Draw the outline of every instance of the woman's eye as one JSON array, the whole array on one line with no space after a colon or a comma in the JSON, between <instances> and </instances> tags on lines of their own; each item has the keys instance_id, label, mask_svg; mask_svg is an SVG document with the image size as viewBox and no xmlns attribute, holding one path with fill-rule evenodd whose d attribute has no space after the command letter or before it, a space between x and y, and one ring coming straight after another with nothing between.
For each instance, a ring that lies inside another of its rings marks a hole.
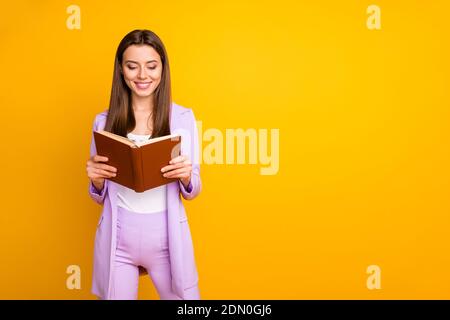
<instances>
[{"instance_id":1,"label":"woman's eye","mask_svg":"<svg viewBox=\"0 0 450 320\"><path fill-rule=\"evenodd\" d=\"M131 70L133 70L137 68L135 67L129 67L131 66L127 67ZM150 67L147 69L154 70L157 68L155 67Z\"/></svg>"}]
</instances>

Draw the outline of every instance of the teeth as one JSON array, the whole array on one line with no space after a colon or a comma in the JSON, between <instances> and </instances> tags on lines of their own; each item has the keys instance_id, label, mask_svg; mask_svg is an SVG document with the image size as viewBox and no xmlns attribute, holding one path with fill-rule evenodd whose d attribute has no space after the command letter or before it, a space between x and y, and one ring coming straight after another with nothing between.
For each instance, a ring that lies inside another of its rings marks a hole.
<instances>
[{"instance_id":1,"label":"teeth","mask_svg":"<svg viewBox=\"0 0 450 320\"><path fill-rule=\"evenodd\" d=\"M150 82L146 83L141 83L135 82L136 86L138 86L140 88L145 88L149 86L150 84Z\"/></svg>"}]
</instances>

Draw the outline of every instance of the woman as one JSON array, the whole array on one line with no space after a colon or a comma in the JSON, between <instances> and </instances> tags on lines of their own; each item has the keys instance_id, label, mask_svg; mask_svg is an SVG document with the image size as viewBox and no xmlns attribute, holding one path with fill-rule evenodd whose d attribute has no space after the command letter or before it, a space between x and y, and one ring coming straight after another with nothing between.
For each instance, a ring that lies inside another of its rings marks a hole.
<instances>
[{"instance_id":1,"label":"woman","mask_svg":"<svg viewBox=\"0 0 450 320\"><path fill-rule=\"evenodd\" d=\"M198 278L190 229L180 194L187 200L193 199L199 194L201 187L198 159L198 132L193 111L173 103L171 99L170 68L165 48L159 37L149 30L134 30L125 36L120 43L116 52L111 95L109 108L95 117L93 130L106 130L137 141L177 133L182 134L181 155L171 160L162 170L162 175L168 178L179 178L173 182L139 193L107 179L117 174L117 169L109 165L107 158L97 154L93 134L91 139L90 158L87 162L87 172L89 179L89 194L94 201L104 206L97 228L95 238L92 292L101 299L137 299L139 275L149 274L161 299L199 299Z\"/></svg>"}]
</instances>

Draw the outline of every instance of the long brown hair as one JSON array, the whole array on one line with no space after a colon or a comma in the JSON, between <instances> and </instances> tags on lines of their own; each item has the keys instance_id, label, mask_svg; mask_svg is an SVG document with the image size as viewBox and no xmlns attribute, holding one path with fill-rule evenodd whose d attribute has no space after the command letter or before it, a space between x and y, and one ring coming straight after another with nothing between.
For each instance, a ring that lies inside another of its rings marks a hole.
<instances>
[{"instance_id":1,"label":"long brown hair","mask_svg":"<svg viewBox=\"0 0 450 320\"><path fill-rule=\"evenodd\" d=\"M170 117L172 100L171 99L171 87L169 63L167 54L164 46L161 40L156 34L149 30L132 30L122 39L117 49L115 57L112 86L110 101L107 119L104 130L126 137L128 132L134 129L136 122L131 104L131 90L127 85L121 72L121 67L124 51L131 45L148 45L154 48L159 55L162 63L162 71L161 80L154 93L154 105L152 117L153 125L152 138L170 134Z\"/></svg>"}]
</instances>

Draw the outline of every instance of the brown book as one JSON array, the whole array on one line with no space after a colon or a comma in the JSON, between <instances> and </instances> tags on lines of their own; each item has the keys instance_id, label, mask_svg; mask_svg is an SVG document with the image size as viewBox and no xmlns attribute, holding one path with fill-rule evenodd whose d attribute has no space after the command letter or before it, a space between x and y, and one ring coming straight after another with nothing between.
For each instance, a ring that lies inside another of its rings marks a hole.
<instances>
[{"instance_id":1,"label":"brown book","mask_svg":"<svg viewBox=\"0 0 450 320\"><path fill-rule=\"evenodd\" d=\"M94 136L97 154L108 158L107 164L117 168L117 175L108 179L131 189L137 192L141 192L178 180L177 178L167 178L162 176L161 168L168 165L170 160L180 155L181 143L181 136L178 134L164 136L151 139L141 142L135 142L127 138L103 130L98 131L94 131Z\"/></svg>"}]
</instances>

